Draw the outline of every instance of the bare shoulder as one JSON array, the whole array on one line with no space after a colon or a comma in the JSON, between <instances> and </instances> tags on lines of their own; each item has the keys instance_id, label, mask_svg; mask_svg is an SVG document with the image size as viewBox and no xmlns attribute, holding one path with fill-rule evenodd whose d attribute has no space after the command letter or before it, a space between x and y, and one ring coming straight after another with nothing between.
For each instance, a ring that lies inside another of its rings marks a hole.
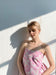
<instances>
[{"instance_id":1,"label":"bare shoulder","mask_svg":"<svg viewBox=\"0 0 56 75\"><path fill-rule=\"evenodd\" d=\"M49 44L44 43L40 46L45 49L48 45Z\"/></svg>"},{"instance_id":2,"label":"bare shoulder","mask_svg":"<svg viewBox=\"0 0 56 75\"><path fill-rule=\"evenodd\" d=\"M23 41L22 41L21 45L25 47L29 44L30 41L29 40L25 40Z\"/></svg>"},{"instance_id":3,"label":"bare shoulder","mask_svg":"<svg viewBox=\"0 0 56 75\"><path fill-rule=\"evenodd\" d=\"M25 40L21 42L18 55L18 61L16 62L21 61L22 61L24 52L25 50L25 46L27 46L28 42L28 40Z\"/></svg>"},{"instance_id":4,"label":"bare shoulder","mask_svg":"<svg viewBox=\"0 0 56 75\"><path fill-rule=\"evenodd\" d=\"M51 53L51 50L49 45L45 43L43 43L42 45L42 49L43 47L45 51L45 55L47 52L47 54Z\"/></svg>"}]
</instances>

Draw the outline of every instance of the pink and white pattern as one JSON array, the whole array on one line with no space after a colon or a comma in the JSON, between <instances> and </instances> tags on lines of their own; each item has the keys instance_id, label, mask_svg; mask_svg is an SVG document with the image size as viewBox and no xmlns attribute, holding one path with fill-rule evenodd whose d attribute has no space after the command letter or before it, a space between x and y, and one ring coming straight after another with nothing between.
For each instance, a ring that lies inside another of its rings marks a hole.
<instances>
[{"instance_id":1,"label":"pink and white pattern","mask_svg":"<svg viewBox=\"0 0 56 75\"><path fill-rule=\"evenodd\" d=\"M33 52L29 50L26 48L25 49L25 50L23 58L23 62L24 68L26 75L41 75L47 68L47 66L42 62L44 61L42 61L44 56L42 52L38 50L37 50ZM21 75L20 72L19 75Z\"/></svg>"}]
</instances>

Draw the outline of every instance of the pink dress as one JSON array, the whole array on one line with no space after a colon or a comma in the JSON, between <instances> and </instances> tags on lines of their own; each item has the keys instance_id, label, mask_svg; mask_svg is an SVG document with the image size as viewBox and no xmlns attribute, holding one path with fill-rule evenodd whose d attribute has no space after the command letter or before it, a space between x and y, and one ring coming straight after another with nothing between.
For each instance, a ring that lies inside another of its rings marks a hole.
<instances>
[{"instance_id":1,"label":"pink dress","mask_svg":"<svg viewBox=\"0 0 56 75\"><path fill-rule=\"evenodd\" d=\"M26 47L24 53L23 58L23 62L24 68L26 75L41 75L47 68L47 67L43 62L43 58L44 56L42 52L38 50L37 50L33 52L33 50L28 50ZM20 72L19 75L21 75Z\"/></svg>"}]
</instances>

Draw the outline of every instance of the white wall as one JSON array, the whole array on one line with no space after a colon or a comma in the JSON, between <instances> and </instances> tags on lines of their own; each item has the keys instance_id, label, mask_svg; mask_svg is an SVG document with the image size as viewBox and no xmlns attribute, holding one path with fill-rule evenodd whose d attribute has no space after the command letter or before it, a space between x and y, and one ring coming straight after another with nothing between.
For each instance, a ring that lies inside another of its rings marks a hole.
<instances>
[{"instance_id":1,"label":"white wall","mask_svg":"<svg viewBox=\"0 0 56 75\"><path fill-rule=\"evenodd\" d=\"M16 63L17 60L17 57L20 45L23 40L27 38L26 35L27 34L26 30L27 32L26 27L28 22L26 20L26 22L16 25L13 26L15 27L8 28L4 30L0 31L0 75L18 75L17 61ZM53 12L49 13L35 18L30 20L29 22L34 20L39 22L41 26L41 32L39 36L42 41L47 43L47 45L48 43L51 49L52 55L55 62L55 53L56 39L56 11ZM49 68L49 66L48 62L45 56L44 59L45 65L46 63ZM50 75L54 75L56 74L52 74Z\"/></svg>"}]
</instances>

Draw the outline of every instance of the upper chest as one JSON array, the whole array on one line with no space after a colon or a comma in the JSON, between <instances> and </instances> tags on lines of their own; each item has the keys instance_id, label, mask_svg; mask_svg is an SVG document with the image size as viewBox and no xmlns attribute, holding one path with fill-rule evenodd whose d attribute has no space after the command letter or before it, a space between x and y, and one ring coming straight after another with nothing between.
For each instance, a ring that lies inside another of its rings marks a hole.
<instances>
[{"instance_id":1,"label":"upper chest","mask_svg":"<svg viewBox=\"0 0 56 75\"><path fill-rule=\"evenodd\" d=\"M45 49L41 47L41 45L38 46L38 45L32 43L28 43L26 47L26 49L27 47L29 51L32 50L40 50L45 56Z\"/></svg>"}]
</instances>

